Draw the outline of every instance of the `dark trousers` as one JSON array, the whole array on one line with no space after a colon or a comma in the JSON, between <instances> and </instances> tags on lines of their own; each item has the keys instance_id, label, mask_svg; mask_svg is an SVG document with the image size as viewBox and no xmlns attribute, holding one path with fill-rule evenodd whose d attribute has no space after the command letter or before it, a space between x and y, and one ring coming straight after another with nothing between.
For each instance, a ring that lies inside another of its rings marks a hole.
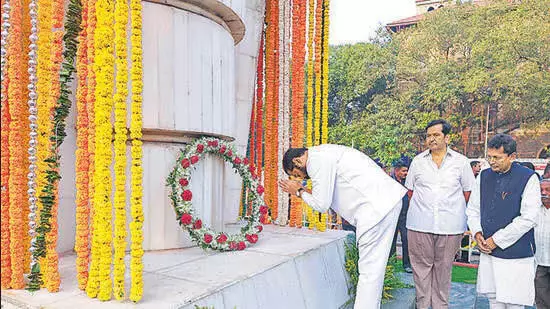
<instances>
[{"instance_id":1,"label":"dark trousers","mask_svg":"<svg viewBox=\"0 0 550 309\"><path fill-rule=\"evenodd\" d=\"M403 267L411 267L408 249L408 240L406 224L406 212L405 215L400 215L397 225L390 253L390 257L396 253L396 246L398 231L401 235L402 246L403 256Z\"/></svg>"},{"instance_id":2,"label":"dark trousers","mask_svg":"<svg viewBox=\"0 0 550 309\"><path fill-rule=\"evenodd\" d=\"M535 278L535 294L536 292L535 300L537 309L550 309L550 267L538 265Z\"/></svg>"}]
</instances>

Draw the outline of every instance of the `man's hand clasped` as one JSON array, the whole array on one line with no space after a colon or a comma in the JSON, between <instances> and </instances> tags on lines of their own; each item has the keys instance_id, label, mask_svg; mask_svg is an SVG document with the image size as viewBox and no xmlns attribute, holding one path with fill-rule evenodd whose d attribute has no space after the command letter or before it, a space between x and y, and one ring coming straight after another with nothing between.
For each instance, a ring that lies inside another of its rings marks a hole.
<instances>
[{"instance_id":1,"label":"man's hand clasped","mask_svg":"<svg viewBox=\"0 0 550 309\"><path fill-rule=\"evenodd\" d=\"M304 189L300 182L295 180L281 180L280 182L279 180L279 185L283 191L288 193L292 195L298 195L295 193L297 193L299 189Z\"/></svg>"},{"instance_id":2,"label":"man's hand clasped","mask_svg":"<svg viewBox=\"0 0 550 309\"><path fill-rule=\"evenodd\" d=\"M477 232L475 236L475 239L481 252L486 254L490 254L497 246L494 241L492 237L490 237L487 239L485 239L481 232Z\"/></svg>"}]
</instances>

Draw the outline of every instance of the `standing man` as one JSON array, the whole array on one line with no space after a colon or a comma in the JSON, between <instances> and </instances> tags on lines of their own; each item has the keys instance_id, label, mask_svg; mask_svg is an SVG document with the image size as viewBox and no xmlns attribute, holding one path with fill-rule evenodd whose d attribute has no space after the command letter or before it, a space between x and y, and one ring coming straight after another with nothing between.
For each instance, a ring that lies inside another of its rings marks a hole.
<instances>
[{"instance_id":1,"label":"standing man","mask_svg":"<svg viewBox=\"0 0 550 309\"><path fill-rule=\"evenodd\" d=\"M535 243L537 247L535 258L538 266L537 267L535 278L535 301L538 309L550 309L550 179L543 179L540 184L541 188L542 200L543 205L542 212L538 217L537 225L535 228Z\"/></svg>"},{"instance_id":2,"label":"standing man","mask_svg":"<svg viewBox=\"0 0 550 309\"><path fill-rule=\"evenodd\" d=\"M408 250L408 241L406 223L407 214L409 206L409 198L406 194L402 199L402 206L397 225L391 248L390 255L391 256L396 253L396 247L398 231L401 235L402 249L403 255L402 253L403 259L402 259L404 270L408 273L412 273L412 270ZM408 170L408 164L400 160L395 163L393 177L395 180L403 185L405 184L405 180L407 176Z\"/></svg>"},{"instance_id":3,"label":"standing man","mask_svg":"<svg viewBox=\"0 0 550 309\"><path fill-rule=\"evenodd\" d=\"M481 165L480 161L474 160L470 162L470 165L475 178L478 176L481 170Z\"/></svg>"},{"instance_id":4,"label":"standing man","mask_svg":"<svg viewBox=\"0 0 550 309\"><path fill-rule=\"evenodd\" d=\"M385 270L395 229L401 206L401 199L406 193L406 189L389 176L372 160L367 156L352 148L336 145L326 144L309 148L290 148L285 154L283 160L283 168L288 175L300 179L310 178L312 182L312 191L302 187L300 182L289 180L280 181L280 186L284 191L302 198L308 205L320 212L325 212L330 207L356 228L356 236L359 253L359 277L354 309L371 309L380 308Z\"/></svg>"},{"instance_id":5,"label":"standing man","mask_svg":"<svg viewBox=\"0 0 550 309\"><path fill-rule=\"evenodd\" d=\"M430 306L434 309L448 308L448 300L450 291L451 273L453 260L460 245L463 234L466 230L466 220L465 209L475 179L467 158L458 152L451 150L448 146L451 127L446 120L433 120L426 127L426 142L429 149L416 156L412 161L405 184L408 189L411 199L407 219L409 253L412 267L416 293L416 306L420 309L426 309Z\"/></svg>"},{"instance_id":6,"label":"standing man","mask_svg":"<svg viewBox=\"0 0 550 309\"><path fill-rule=\"evenodd\" d=\"M510 135L502 134L497 134L488 142L487 159L491 168L482 171L476 182L467 210L468 224L478 244L481 253L477 281L477 291L488 296L491 309L500 308L522 308L533 305L535 297L534 281L535 277L535 265L534 254L535 248L534 227L541 210L541 198L539 180L534 171L523 167L513 161L516 157L516 143Z\"/></svg>"}]
</instances>

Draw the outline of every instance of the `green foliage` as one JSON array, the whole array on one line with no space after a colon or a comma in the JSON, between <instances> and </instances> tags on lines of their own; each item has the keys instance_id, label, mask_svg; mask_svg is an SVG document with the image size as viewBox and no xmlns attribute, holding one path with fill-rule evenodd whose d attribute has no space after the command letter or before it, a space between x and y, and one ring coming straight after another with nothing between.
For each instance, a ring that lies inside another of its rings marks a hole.
<instances>
[{"instance_id":1,"label":"green foliage","mask_svg":"<svg viewBox=\"0 0 550 309\"><path fill-rule=\"evenodd\" d=\"M490 131L506 132L521 126L535 128L550 124L550 16L550 1L527 0L512 4L507 1L493 1L484 6L465 4L434 11L416 26L392 35L391 40L383 29L368 43L332 47L330 62L330 142L353 146L388 163L405 154L414 154L422 142L425 124L434 118L444 117L453 125L452 144L464 152L468 151L468 133L471 128L484 128L487 107L491 109Z\"/></svg>"},{"instance_id":2,"label":"green foliage","mask_svg":"<svg viewBox=\"0 0 550 309\"><path fill-rule=\"evenodd\" d=\"M351 233L344 244L345 248L345 264L344 266L349 276L348 287L348 294L351 298L342 306L346 308L352 306L356 295L359 276L358 262L359 260L359 252L356 243L355 235ZM400 280L396 275L398 271L398 262L394 255L388 261L385 272L384 285L382 299L383 303L389 300L393 297L391 293L395 289L409 287Z\"/></svg>"}]
</instances>

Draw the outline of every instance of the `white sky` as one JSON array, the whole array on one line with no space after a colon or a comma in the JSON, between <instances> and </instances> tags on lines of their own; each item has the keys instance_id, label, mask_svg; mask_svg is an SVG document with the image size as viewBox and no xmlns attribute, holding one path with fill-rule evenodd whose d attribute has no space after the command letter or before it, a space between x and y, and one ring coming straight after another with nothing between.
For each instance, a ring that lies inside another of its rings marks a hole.
<instances>
[{"instance_id":1,"label":"white sky","mask_svg":"<svg viewBox=\"0 0 550 309\"><path fill-rule=\"evenodd\" d=\"M361 42L366 41L374 35L375 31L380 24L384 25L388 23L399 19L416 15L415 0L330 0L330 19L329 40L330 44L341 44Z\"/></svg>"}]
</instances>

